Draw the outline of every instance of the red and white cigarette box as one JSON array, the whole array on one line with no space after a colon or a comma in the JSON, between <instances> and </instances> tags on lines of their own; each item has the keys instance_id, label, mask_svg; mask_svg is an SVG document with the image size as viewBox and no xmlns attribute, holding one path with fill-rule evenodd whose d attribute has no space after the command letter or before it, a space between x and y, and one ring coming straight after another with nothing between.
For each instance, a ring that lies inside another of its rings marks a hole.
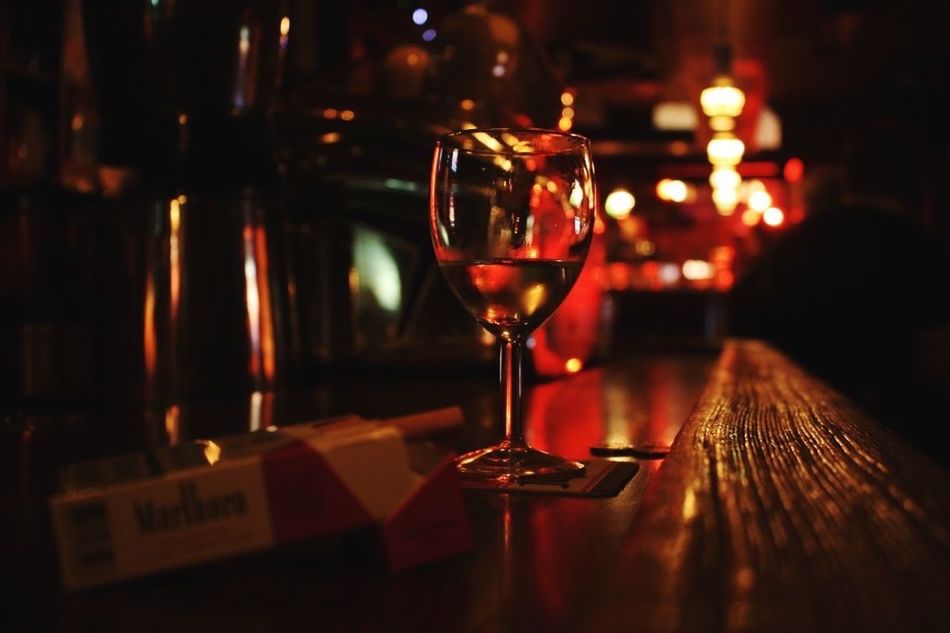
<instances>
[{"instance_id":1,"label":"red and white cigarette box","mask_svg":"<svg viewBox=\"0 0 950 633\"><path fill-rule=\"evenodd\" d=\"M470 526L451 455L426 445L407 445L400 431L391 425L351 418L328 425L301 425L210 440L75 465L64 472L64 491L51 497L51 512L65 589L74 590L334 534L361 527L377 526L390 568L394 571L462 552L471 546Z\"/></svg>"}]
</instances>

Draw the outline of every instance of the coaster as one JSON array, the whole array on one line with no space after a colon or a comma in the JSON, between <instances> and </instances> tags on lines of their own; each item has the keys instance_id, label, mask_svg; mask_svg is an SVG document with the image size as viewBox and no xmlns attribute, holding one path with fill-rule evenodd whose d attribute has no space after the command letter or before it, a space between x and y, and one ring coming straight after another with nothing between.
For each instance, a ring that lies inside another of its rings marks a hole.
<instances>
[{"instance_id":1,"label":"coaster","mask_svg":"<svg viewBox=\"0 0 950 633\"><path fill-rule=\"evenodd\" d=\"M615 462L607 460L592 460L581 462L586 465L585 476L566 479L556 478L546 479L534 477L511 483L490 482L461 479L463 487L471 489L492 490L507 492L541 493L585 497L611 497L617 495L638 470L638 464L633 462Z\"/></svg>"}]
</instances>

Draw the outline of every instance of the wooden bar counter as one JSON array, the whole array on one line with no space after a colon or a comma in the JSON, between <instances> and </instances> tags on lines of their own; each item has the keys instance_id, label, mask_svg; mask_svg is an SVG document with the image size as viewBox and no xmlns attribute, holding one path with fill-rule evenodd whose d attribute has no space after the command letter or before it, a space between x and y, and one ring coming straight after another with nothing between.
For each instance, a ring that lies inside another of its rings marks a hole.
<instances>
[{"instance_id":1,"label":"wooden bar counter","mask_svg":"<svg viewBox=\"0 0 950 633\"><path fill-rule=\"evenodd\" d=\"M16 446L5 440L5 548L4 596L12 602L4 617L25 616L18 630L132 630L136 631L249 630L380 631L950 631L950 475L766 344L753 341L729 341L719 355L627 353L569 378L534 386L529 401L529 442L570 457L587 458L590 445L622 441L675 443L666 459L641 462L639 472L618 496L605 499L467 492L476 546L464 555L391 576L345 539L335 545L264 553L71 595L58 590L41 500L47 481L21 433ZM465 431L433 438L458 449L492 440L495 387L489 377L445 376L440 379L405 376L370 380L343 389L332 386L267 412L276 424L350 410L373 417L462 403L466 416ZM183 435L231 431L207 410L179 410L176 416L191 417ZM52 442L50 466L73 450Z\"/></svg>"}]
</instances>

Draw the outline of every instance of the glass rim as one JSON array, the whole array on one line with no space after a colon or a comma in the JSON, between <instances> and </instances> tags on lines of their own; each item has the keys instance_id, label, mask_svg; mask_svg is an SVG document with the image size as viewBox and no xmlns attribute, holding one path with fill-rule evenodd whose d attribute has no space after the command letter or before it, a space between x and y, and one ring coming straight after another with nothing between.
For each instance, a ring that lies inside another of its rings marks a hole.
<instances>
[{"instance_id":1,"label":"glass rim","mask_svg":"<svg viewBox=\"0 0 950 633\"><path fill-rule=\"evenodd\" d=\"M441 135L436 140L436 146L456 149L469 154L483 155L524 156L537 156L567 154L582 148L590 153L590 139L579 134L541 128L493 126L461 129ZM478 149L465 148L450 142L456 139L468 136L473 138L476 133L488 134L515 133L528 133L535 136L544 136L560 138L575 144L561 149L555 149L524 151L518 151L510 147L506 150Z\"/></svg>"}]
</instances>

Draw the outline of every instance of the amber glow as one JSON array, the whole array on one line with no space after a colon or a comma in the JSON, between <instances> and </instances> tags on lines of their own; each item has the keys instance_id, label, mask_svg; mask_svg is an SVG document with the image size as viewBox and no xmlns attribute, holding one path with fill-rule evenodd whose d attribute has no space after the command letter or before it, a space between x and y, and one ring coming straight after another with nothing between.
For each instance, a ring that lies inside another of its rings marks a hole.
<instances>
[{"instance_id":1,"label":"amber glow","mask_svg":"<svg viewBox=\"0 0 950 633\"><path fill-rule=\"evenodd\" d=\"M571 374L576 373L583 368L583 361L580 359L575 357L568 359L565 363L564 368L567 373Z\"/></svg>"},{"instance_id":2,"label":"amber glow","mask_svg":"<svg viewBox=\"0 0 950 633\"><path fill-rule=\"evenodd\" d=\"M766 224L772 227L780 226L784 221L785 217L784 212L780 209L776 207L770 207L763 212L762 219Z\"/></svg>"},{"instance_id":3,"label":"amber glow","mask_svg":"<svg viewBox=\"0 0 950 633\"><path fill-rule=\"evenodd\" d=\"M652 241L648 240L641 240L636 243L635 248L636 252L640 255L646 257L653 255L656 251L656 246Z\"/></svg>"},{"instance_id":4,"label":"amber glow","mask_svg":"<svg viewBox=\"0 0 950 633\"><path fill-rule=\"evenodd\" d=\"M562 116L558 122L558 129L563 132L567 132L571 130L573 124L572 119Z\"/></svg>"},{"instance_id":5,"label":"amber glow","mask_svg":"<svg viewBox=\"0 0 950 633\"><path fill-rule=\"evenodd\" d=\"M753 209L747 209L742 213L741 218L741 222L747 226L751 227L757 225L761 218L761 213Z\"/></svg>"},{"instance_id":6,"label":"amber glow","mask_svg":"<svg viewBox=\"0 0 950 633\"><path fill-rule=\"evenodd\" d=\"M537 310L547 299L547 290L544 284L535 284L528 287L524 292L522 300L524 310L526 314L534 314Z\"/></svg>"},{"instance_id":7,"label":"amber glow","mask_svg":"<svg viewBox=\"0 0 950 633\"><path fill-rule=\"evenodd\" d=\"M698 117L696 108L692 103L680 101L661 102L654 106L652 114L652 123L655 128L661 130L696 130L698 123Z\"/></svg>"},{"instance_id":8,"label":"amber glow","mask_svg":"<svg viewBox=\"0 0 950 633\"><path fill-rule=\"evenodd\" d=\"M490 150L494 152L501 153L505 150L504 146L493 136L484 132L473 132L472 136Z\"/></svg>"},{"instance_id":9,"label":"amber glow","mask_svg":"<svg viewBox=\"0 0 950 633\"><path fill-rule=\"evenodd\" d=\"M460 108L465 111L471 111L474 107L474 101L471 99L463 99L460 103Z\"/></svg>"},{"instance_id":10,"label":"amber glow","mask_svg":"<svg viewBox=\"0 0 950 633\"><path fill-rule=\"evenodd\" d=\"M173 324L177 323L179 311L181 278L180 261L180 239L181 205L178 198L174 198L170 201L169 210L170 233L169 240L170 290L170 317Z\"/></svg>"},{"instance_id":11,"label":"amber glow","mask_svg":"<svg viewBox=\"0 0 950 633\"><path fill-rule=\"evenodd\" d=\"M336 132L328 132L323 134L319 138L320 143L325 144L332 144L338 142L342 136Z\"/></svg>"},{"instance_id":12,"label":"amber glow","mask_svg":"<svg viewBox=\"0 0 950 633\"><path fill-rule=\"evenodd\" d=\"M691 281L707 280L712 278L714 271L713 265L706 261L691 259L685 261L682 266L682 273L684 278Z\"/></svg>"},{"instance_id":13,"label":"amber glow","mask_svg":"<svg viewBox=\"0 0 950 633\"><path fill-rule=\"evenodd\" d=\"M747 203L749 208L758 211L763 212L772 206L772 196L766 191L761 190L757 191L754 191L749 194Z\"/></svg>"},{"instance_id":14,"label":"amber glow","mask_svg":"<svg viewBox=\"0 0 950 633\"><path fill-rule=\"evenodd\" d=\"M268 282L269 266L266 245L266 236L263 228L246 225L243 237L245 288L245 295L250 345L248 370L255 379L262 375L268 381L272 381L276 372L274 333L274 327L270 291Z\"/></svg>"},{"instance_id":15,"label":"amber glow","mask_svg":"<svg viewBox=\"0 0 950 633\"><path fill-rule=\"evenodd\" d=\"M285 16L281 19L280 26L280 32L281 36L288 36L290 29L290 17Z\"/></svg>"},{"instance_id":16,"label":"amber glow","mask_svg":"<svg viewBox=\"0 0 950 633\"><path fill-rule=\"evenodd\" d=\"M710 163L717 166L732 166L736 165L741 161L745 147L743 142L732 134L727 132L718 133L707 143L707 153Z\"/></svg>"},{"instance_id":17,"label":"amber glow","mask_svg":"<svg viewBox=\"0 0 950 633\"><path fill-rule=\"evenodd\" d=\"M331 108L325 108L322 113L324 118L329 119L333 119L337 117L339 113L337 109Z\"/></svg>"},{"instance_id":18,"label":"amber glow","mask_svg":"<svg viewBox=\"0 0 950 633\"><path fill-rule=\"evenodd\" d=\"M355 117L354 111L346 109L348 110L342 110L339 115L339 118L344 121L352 121Z\"/></svg>"},{"instance_id":19,"label":"amber glow","mask_svg":"<svg viewBox=\"0 0 950 633\"><path fill-rule=\"evenodd\" d=\"M248 322L248 330L251 345L249 363L249 372L256 377L260 372L260 303L259 290L257 284L257 269L254 257L254 249L253 230L248 225L244 230L244 264L245 286L245 297Z\"/></svg>"},{"instance_id":20,"label":"amber glow","mask_svg":"<svg viewBox=\"0 0 950 633\"><path fill-rule=\"evenodd\" d=\"M203 451L206 459L209 465L213 465L220 460L221 453L221 449L219 445L213 441L207 439L204 443Z\"/></svg>"},{"instance_id":21,"label":"amber glow","mask_svg":"<svg viewBox=\"0 0 950 633\"><path fill-rule=\"evenodd\" d=\"M705 114L709 117L725 116L730 117L736 117L740 115L745 104L745 95L741 90L734 86L730 78L726 76L721 76L716 78L711 86L703 90L700 97L701 106Z\"/></svg>"},{"instance_id":22,"label":"amber glow","mask_svg":"<svg viewBox=\"0 0 950 633\"><path fill-rule=\"evenodd\" d=\"M738 203L738 193L736 189L719 188L712 191L712 198L718 212L722 215L731 215Z\"/></svg>"},{"instance_id":23,"label":"amber glow","mask_svg":"<svg viewBox=\"0 0 950 633\"><path fill-rule=\"evenodd\" d=\"M716 132L728 132L735 129L735 118L728 116L716 116L709 119L709 127Z\"/></svg>"},{"instance_id":24,"label":"amber glow","mask_svg":"<svg viewBox=\"0 0 950 633\"><path fill-rule=\"evenodd\" d=\"M180 407L177 405L172 405L166 409L165 413L164 426L170 445L177 445L181 440L180 415Z\"/></svg>"},{"instance_id":25,"label":"amber glow","mask_svg":"<svg viewBox=\"0 0 950 633\"><path fill-rule=\"evenodd\" d=\"M735 278L734 273L730 270L719 270L715 276L715 285L721 289L727 290L732 287Z\"/></svg>"},{"instance_id":26,"label":"amber glow","mask_svg":"<svg viewBox=\"0 0 950 633\"><path fill-rule=\"evenodd\" d=\"M562 105L566 107L574 105L574 96L570 92L566 91L561 94L560 100Z\"/></svg>"},{"instance_id":27,"label":"amber glow","mask_svg":"<svg viewBox=\"0 0 950 633\"><path fill-rule=\"evenodd\" d=\"M714 247L711 251L710 259L717 267L724 266L729 266L735 257L736 251L734 247L726 245Z\"/></svg>"},{"instance_id":28,"label":"amber glow","mask_svg":"<svg viewBox=\"0 0 950 633\"><path fill-rule=\"evenodd\" d=\"M257 226L254 231L255 239L255 249L258 261L258 284L260 289L261 305L261 348L263 369L265 378L270 382L276 377L276 355L274 329L273 307L270 293L268 253L266 239L266 233L263 227Z\"/></svg>"},{"instance_id":29,"label":"amber glow","mask_svg":"<svg viewBox=\"0 0 950 633\"><path fill-rule=\"evenodd\" d=\"M604 205L604 209L607 214L613 218L618 219L622 219L628 217L632 211L636 202L634 196L628 191L624 189L616 189L609 194L606 199Z\"/></svg>"},{"instance_id":30,"label":"amber glow","mask_svg":"<svg viewBox=\"0 0 950 633\"><path fill-rule=\"evenodd\" d=\"M691 521L696 515L698 511L697 508L696 497L692 488L687 488L684 494L682 512L683 518L687 521Z\"/></svg>"},{"instance_id":31,"label":"amber glow","mask_svg":"<svg viewBox=\"0 0 950 633\"><path fill-rule=\"evenodd\" d=\"M146 279L144 309L143 350L146 378L146 382L151 384L155 377L157 362L157 341L155 323L155 287L153 275L149 274Z\"/></svg>"},{"instance_id":32,"label":"amber glow","mask_svg":"<svg viewBox=\"0 0 950 633\"><path fill-rule=\"evenodd\" d=\"M711 186L715 189L737 189L741 183L741 177L737 171L731 167L714 168L710 175L709 181Z\"/></svg>"},{"instance_id":33,"label":"amber glow","mask_svg":"<svg viewBox=\"0 0 950 633\"><path fill-rule=\"evenodd\" d=\"M658 182L656 189L657 194L660 199L676 202L682 202L687 199L689 192L687 184L683 180L663 179Z\"/></svg>"}]
</instances>

